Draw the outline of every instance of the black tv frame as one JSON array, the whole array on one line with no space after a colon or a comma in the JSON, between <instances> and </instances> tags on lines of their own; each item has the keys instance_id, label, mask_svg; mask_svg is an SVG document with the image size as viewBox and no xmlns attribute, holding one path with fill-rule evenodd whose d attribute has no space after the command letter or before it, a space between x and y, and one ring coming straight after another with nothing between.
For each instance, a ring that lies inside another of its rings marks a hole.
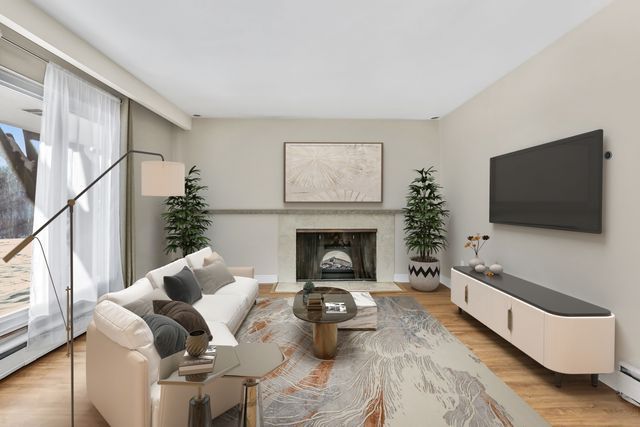
<instances>
[{"instance_id":1,"label":"black tv frame","mask_svg":"<svg viewBox=\"0 0 640 427\"><path fill-rule=\"evenodd\" d=\"M598 129L547 143L496 156L490 158L490 186L489 191L490 195L489 206L489 223L515 225L530 227L571 231L598 234L602 233L603 185L603 167L604 133L602 129ZM538 224L524 222L497 220L492 212L492 207L495 202L494 197L494 187L495 181L494 170L494 164L496 160L532 151L538 150L568 143L586 138L597 138L599 142L601 155L596 172L598 176L596 187L594 190L599 203L598 217L597 220L598 226L594 228L588 228L574 227L567 225L560 225Z\"/></svg>"}]
</instances>

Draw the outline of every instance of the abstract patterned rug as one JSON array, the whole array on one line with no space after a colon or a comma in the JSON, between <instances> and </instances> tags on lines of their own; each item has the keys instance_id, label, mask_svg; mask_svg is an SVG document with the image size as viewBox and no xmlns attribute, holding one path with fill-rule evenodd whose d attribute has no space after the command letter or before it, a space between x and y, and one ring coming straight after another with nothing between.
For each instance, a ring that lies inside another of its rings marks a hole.
<instances>
[{"instance_id":1,"label":"abstract patterned rug","mask_svg":"<svg viewBox=\"0 0 640 427\"><path fill-rule=\"evenodd\" d=\"M497 377L412 297L375 297L378 307L378 329L374 331L338 331L338 355L331 361L315 359L311 349L311 325L294 317L286 299L270 299L259 301L250 313L237 334L238 342L274 342L279 344L289 360L261 382L265 425L284 426L478 426L544 426L549 425L539 415ZM232 423L237 414L233 410L215 420L217 425Z\"/></svg>"}]
</instances>

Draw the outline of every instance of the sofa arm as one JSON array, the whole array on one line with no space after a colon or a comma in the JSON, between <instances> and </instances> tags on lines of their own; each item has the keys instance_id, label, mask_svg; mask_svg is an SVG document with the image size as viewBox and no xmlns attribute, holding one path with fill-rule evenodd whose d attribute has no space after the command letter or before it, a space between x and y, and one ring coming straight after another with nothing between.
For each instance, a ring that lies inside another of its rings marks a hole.
<instances>
[{"instance_id":1,"label":"sofa arm","mask_svg":"<svg viewBox=\"0 0 640 427\"><path fill-rule=\"evenodd\" d=\"M111 340L96 328L92 320L87 329L86 356L86 380L87 392L89 399L111 427L148 427L151 423L151 410L148 367L147 360L140 352L123 347Z\"/></svg>"},{"instance_id":2,"label":"sofa arm","mask_svg":"<svg viewBox=\"0 0 640 427\"><path fill-rule=\"evenodd\" d=\"M254 267L250 266L238 266L234 267L228 267L228 269L231 273L232 275L237 276L243 277L254 278Z\"/></svg>"}]
</instances>

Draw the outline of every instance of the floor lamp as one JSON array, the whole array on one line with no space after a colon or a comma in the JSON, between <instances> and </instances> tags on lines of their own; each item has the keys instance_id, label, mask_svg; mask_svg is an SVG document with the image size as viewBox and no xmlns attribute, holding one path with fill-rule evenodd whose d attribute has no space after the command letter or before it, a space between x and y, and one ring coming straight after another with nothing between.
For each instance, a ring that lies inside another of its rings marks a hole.
<instances>
[{"instance_id":1,"label":"floor lamp","mask_svg":"<svg viewBox=\"0 0 640 427\"><path fill-rule=\"evenodd\" d=\"M144 161L141 165L141 193L145 196L160 196L164 197L175 196L185 196L184 188L185 168L183 163L165 161L163 155L159 153L136 150L129 150L85 188L73 198L68 200L66 204L53 216L34 232L23 240L2 259L7 264L12 258L23 250L36 236L65 211L69 211L69 257L70 285L66 288L67 300L67 320L66 324L67 344L69 349L71 372L71 426L74 426L74 391L73 312L74 276L73 255L73 244L74 228L73 223L75 202L128 156L135 153L161 157L162 161Z\"/></svg>"}]
</instances>

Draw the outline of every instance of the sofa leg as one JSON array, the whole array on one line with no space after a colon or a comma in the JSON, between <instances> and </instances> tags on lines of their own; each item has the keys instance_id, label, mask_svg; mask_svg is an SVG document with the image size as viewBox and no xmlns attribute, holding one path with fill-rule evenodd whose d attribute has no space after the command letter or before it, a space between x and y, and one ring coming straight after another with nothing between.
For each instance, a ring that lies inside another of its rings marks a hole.
<instances>
[{"instance_id":1,"label":"sofa leg","mask_svg":"<svg viewBox=\"0 0 640 427\"><path fill-rule=\"evenodd\" d=\"M599 375L597 374L591 374L591 384L593 387L597 387L598 385L599 379Z\"/></svg>"}]
</instances>

